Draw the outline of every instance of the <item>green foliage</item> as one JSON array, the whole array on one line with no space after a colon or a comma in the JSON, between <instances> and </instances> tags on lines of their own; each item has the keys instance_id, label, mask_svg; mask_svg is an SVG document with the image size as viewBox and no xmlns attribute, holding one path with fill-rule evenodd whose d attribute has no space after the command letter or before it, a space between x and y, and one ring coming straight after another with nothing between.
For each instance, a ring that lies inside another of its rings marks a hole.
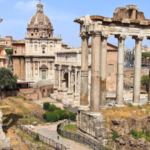
<instances>
[{"instance_id":1,"label":"green foliage","mask_svg":"<svg viewBox=\"0 0 150 150\"><path fill-rule=\"evenodd\" d=\"M75 121L76 121L76 115L74 113L70 113L69 116L70 120Z\"/></svg>"},{"instance_id":2,"label":"green foliage","mask_svg":"<svg viewBox=\"0 0 150 150\"><path fill-rule=\"evenodd\" d=\"M146 131L148 130L144 127L143 129L142 127L142 131L131 130L129 134L130 136L131 134L134 139L144 138L148 141L150 142L150 131Z\"/></svg>"},{"instance_id":3,"label":"green foliage","mask_svg":"<svg viewBox=\"0 0 150 150\"><path fill-rule=\"evenodd\" d=\"M49 111L53 112L54 111L58 108L54 105L50 105L49 107Z\"/></svg>"},{"instance_id":4,"label":"green foliage","mask_svg":"<svg viewBox=\"0 0 150 150\"><path fill-rule=\"evenodd\" d=\"M39 135L40 134L36 134L36 137L33 139L38 142L39 140L40 142Z\"/></svg>"},{"instance_id":5,"label":"green foliage","mask_svg":"<svg viewBox=\"0 0 150 150\"><path fill-rule=\"evenodd\" d=\"M129 107L133 107L133 106L130 102L128 105Z\"/></svg>"},{"instance_id":6,"label":"green foliage","mask_svg":"<svg viewBox=\"0 0 150 150\"><path fill-rule=\"evenodd\" d=\"M149 76L147 75L143 75L141 78L141 83L144 87L144 85L148 85L149 83Z\"/></svg>"},{"instance_id":7,"label":"green foliage","mask_svg":"<svg viewBox=\"0 0 150 150\"><path fill-rule=\"evenodd\" d=\"M52 105L48 103L44 103L43 106L44 109L48 111L48 113L47 111L44 115L43 113L43 118L49 122L54 122L59 120L68 119L73 120L71 121L76 121L76 115L67 111L68 110L62 110L61 108L57 107L54 105ZM55 114L56 120L53 119L53 117ZM49 115L52 114L54 115Z\"/></svg>"},{"instance_id":8,"label":"green foliage","mask_svg":"<svg viewBox=\"0 0 150 150\"><path fill-rule=\"evenodd\" d=\"M13 54L13 49L5 49L6 54L11 55Z\"/></svg>"},{"instance_id":9,"label":"green foliage","mask_svg":"<svg viewBox=\"0 0 150 150\"><path fill-rule=\"evenodd\" d=\"M55 122L59 120L59 115L57 113L51 112L45 112L47 113L43 114L43 118L48 122Z\"/></svg>"},{"instance_id":10,"label":"green foliage","mask_svg":"<svg viewBox=\"0 0 150 150\"><path fill-rule=\"evenodd\" d=\"M17 80L17 76L16 75L14 76L12 71L10 69L2 67L1 69L0 67L0 90L12 90L16 88Z\"/></svg>"},{"instance_id":11,"label":"green foliage","mask_svg":"<svg viewBox=\"0 0 150 150\"><path fill-rule=\"evenodd\" d=\"M13 62L12 56L13 52L13 49L5 49L5 51L8 56L10 61Z\"/></svg>"},{"instance_id":12,"label":"green foliage","mask_svg":"<svg viewBox=\"0 0 150 150\"><path fill-rule=\"evenodd\" d=\"M119 137L117 131L114 130L112 134L114 135L112 137L113 141L117 140L115 139Z\"/></svg>"},{"instance_id":13,"label":"green foliage","mask_svg":"<svg viewBox=\"0 0 150 150\"><path fill-rule=\"evenodd\" d=\"M148 92L149 79L149 76L147 75L143 75L141 78L141 84L142 86L146 86L146 91Z\"/></svg>"},{"instance_id":14,"label":"green foliage","mask_svg":"<svg viewBox=\"0 0 150 150\"><path fill-rule=\"evenodd\" d=\"M45 102L44 104L43 102L43 109L48 110L49 110L50 104L49 102Z\"/></svg>"},{"instance_id":15,"label":"green foliage","mask_svg":"<svg viewBox=\"0 0 150 150\"><path fill-rule=\"evenodd\" d=\"M146 58L146 57L150 57L150 53L144 52L142 52L142 56Z\"/></svg>"}]
</instances>

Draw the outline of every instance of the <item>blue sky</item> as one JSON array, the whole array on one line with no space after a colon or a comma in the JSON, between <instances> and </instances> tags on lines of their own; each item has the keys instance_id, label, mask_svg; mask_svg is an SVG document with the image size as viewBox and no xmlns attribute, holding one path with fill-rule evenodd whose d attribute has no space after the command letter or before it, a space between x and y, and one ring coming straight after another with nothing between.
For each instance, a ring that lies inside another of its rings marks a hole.
<instances>
[{"instance_id":1,"label":"blue sky","mask_svg":"<svg viewBox=\"0 0 150 150\"><path fill-rule=\"evenodd\" d=\"M89 15L99 15L107 17L112 17L113 15L114 10L118 7L124 7L127 5L131 4L138 5L140 11L142 11L145 13L145 17L150 19L150 0L143 0L145 1L139 0L42 0L42 4L44 5L44 12L50 19L53 25L54 29L54 36L57 36L57 34L61 34L62 36L63 42L68 44L70 46L79 47L81 44L81 40L78 36L79 30L79 25L73 22L74 19L88 14ZM3 20L3 21L0 25L0 35L3 37L9 35L13 36L14 39L24 39L26 31L27 25L27 24L32 16L36 13L36 6L39 1L40 0L0 0L0 16ZM135 41L130 38L128 38L125 43L125 48L130 48L134 47L135 43ZM108 42L113 43L111 44L117 45L117 39L115 39L112 35L108 40ZM150 41L146 40L143 41L143 45L148 45L150 48Z\"/></svg>"}]
</instances>

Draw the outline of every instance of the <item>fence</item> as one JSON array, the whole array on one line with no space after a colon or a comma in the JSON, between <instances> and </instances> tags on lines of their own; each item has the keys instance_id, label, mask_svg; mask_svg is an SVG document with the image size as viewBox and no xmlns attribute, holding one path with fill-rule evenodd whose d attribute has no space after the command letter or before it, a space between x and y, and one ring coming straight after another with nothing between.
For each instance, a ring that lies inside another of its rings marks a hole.
<instances>
[{"instance_id":1,"label":"fence","mask_svg":"<svg viewBox=\"0 0 150 150\"><path fill-rule=\"evenodd\" d=\"M58 134L66 138L73 140L77 142L85 145L93 149L94 150L108 150L108 149L99 143L95 141L90 138L85 137L78 134L71 133L66 131L61 130L60 127L65 125L68 124L76 124L74 123L71 122L71 123L64 122L62 123L57 126L57 130Z\"/></svg>"},{"instance_id":2,"label":"fence","mask_svg":"<svg viewBox=\"0 0 150 150\"><path fill-rule=\"evenodd\" d=\"M41 135L39 135L39 137L40 141L56 149L57 150L68 150L67 147L66 147L63 145L59 143L58 143L51 139ZM30 130L26 127L25 126L16 124L16 126L22 130L23 131L24 131L30 135L30 136L35 138L37 134L36 132Z\"/></svg>"}]
</instances>

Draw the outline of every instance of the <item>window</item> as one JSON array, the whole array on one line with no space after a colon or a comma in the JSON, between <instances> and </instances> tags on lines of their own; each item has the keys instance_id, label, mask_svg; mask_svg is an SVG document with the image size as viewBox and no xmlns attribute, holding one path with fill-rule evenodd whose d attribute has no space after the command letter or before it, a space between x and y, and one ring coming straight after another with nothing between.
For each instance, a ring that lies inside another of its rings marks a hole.
<instances>
[{"instance_id":1,"label":"window","mask_svg":"<svg viewBox=\"0 0 150 150\"><path fill-rule=\"evenodd\" d=\"M114 65L113 64L109 64L108 67L108 73L112 73L114 70Z\"/></svg>"},{"instance_id":2,"label":"window","mask_svg":"<svg viewBox=\"0 0 150 150\"><path fill-rule=\"evenodd\" d=\"M50 33L49 36L50 37L51 37Z\"/></svg>"},{"instance_id":3,"label":"window","mask_svg":"<svg viewBox=\"0 0 150 150\"><path fill-rule=\"evenodd\" d=\"M33 36L33 33L30 35Z\"/></svg>"},{"instance_id":4,"label":"window","mask_svg":"<svg viewBox=\"0 0 150 150\"><path fill-rule=\"evenodd\" d=\"M50 51L52 51L52 45L50 45Z\"/></svg>"},{"instance_id":5,"label":"window","mask_svg":"<svg viewBox=\"0 0 150 150\"><path fill-rule=\"evenodd\" d=\"M37 51L37 45L35 45L35 51Z\"/></svg>"},{"instance_id":6,"label":"window","mask_svg":"<svg viewBox=\"0 0 150 150\"><path fill-rule=\"evenodd\" d=\"M45 48L43 48L42 51L43 54L45 54Z\"/></svg>"}]
</instances>

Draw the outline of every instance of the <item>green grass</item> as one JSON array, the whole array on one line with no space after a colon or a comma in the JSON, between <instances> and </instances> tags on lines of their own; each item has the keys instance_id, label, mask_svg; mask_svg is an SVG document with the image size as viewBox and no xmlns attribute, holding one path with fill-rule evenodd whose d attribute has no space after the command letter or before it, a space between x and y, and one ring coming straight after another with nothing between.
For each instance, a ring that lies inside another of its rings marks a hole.
<instances>
[{"instance_id":1,"label":"green grass","mask_svg":"<svg viewBox=\"0 0 150 150\"><path fill-rule=\"evenodd\" d=\"M142 131L131 130L129 134L130 136L131 134L133 138L136 139L143 138L150 142L150 131L148 131L143 128Z\"/></svg>"},{"instance_id":2,"label":"green grass","mask_svg":"<svg viewBox=\"0 0 150 150\"><path fill-rule=\"evenodd\" d=\"M20 99L26 100L26 98L20 95L14 97L17 99L22 98Z\"/></svg>"},{"instance_id":3,"label":"green grass","mask_svg":"<svg viewBox=\"0 0 150 150\"><path fill-rule=\"evenodd\" d=\"M77 126L78 125L73 125L69 124L69 125L62 126L61 129L65 131L71 132L72 133L76 133L78 129Z\"/></svg>"}]
</instances>

